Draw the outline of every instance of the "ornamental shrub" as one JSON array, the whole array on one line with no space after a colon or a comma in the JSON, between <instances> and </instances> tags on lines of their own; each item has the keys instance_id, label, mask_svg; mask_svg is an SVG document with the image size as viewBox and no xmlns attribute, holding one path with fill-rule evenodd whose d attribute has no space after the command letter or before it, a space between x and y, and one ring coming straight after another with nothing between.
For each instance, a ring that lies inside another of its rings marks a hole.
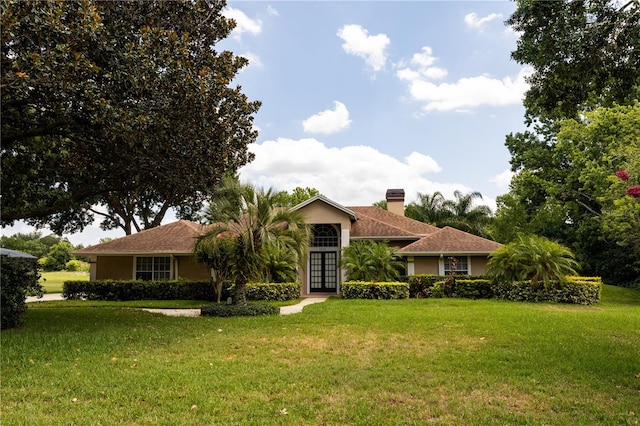
<instances>
[{"instance_id":1,"label":"ornamental shrub","mask_svg":"<svg viewBox=\"0 0 640 426\"><path fill-rule=\"evenodd\" d=\"M215 295L213 287L210 281L190 281L184 280L162 281L151 281L135 280L129 281L107 280L99 280L97 281L65 281L63 287L63 294L69 299L107 300L112 301L147 300L213 300Z\"/></svg>"},{"instance_id":2,"label":"ornamental shrub","mask_svg":"<svg viewBox=\"0 0 640 426\"><path fill-rule=\"evenodd\" d=\"M248 283L246 286L246 295L248 300L283 301L298 299L300 296L300 284L295 282L291 282L287 283Z\"/></svg>"},{"instance_id":3,"label":"ornamental shrub","mask_svg":"<svg viewBox=\"0 0 640 426\"><path fill-rule=\"evenodd\" d=\"M451 277L447 275L420 274L402 277L409 285L409 297L429 297L431 294L431 289L436 281L443 281L449 277ZM459 275L457 274L453 277L457 280L481 280L487 277L480 275Z\"/></svg>"},{"instance_id":4,"label":"ornamental shrub","mask_svg":"<svg viewBox=\"0 0 640 426\"><path fill-rule=\"evenodd\" d=\"M567 277L567 282L561 285L557 281L547 288L541 287L536 285L530 281L519 281L510 283L502 282L494 282L492 286L496 299L525 302L542 302L565 303L588 305L598 303L600 299L602 280L590 278L583 280L582 277L573 277Z\"/></svg>"},{"instance_id":5,"label":"ornamental shrub","mask_svg":"<svg viewBox=\"0 0 640 426\"><path fill-rule=\"evenodd\" d=\"M235 305L227 304L215 304L213 305L208 305L201 308L201 316L215 316L220 317L243 316L274 315L279 315L280 311L279 307L275 306L260 304Z\"/></svg>"},{"instance_id":6,"label":"ornamental shrub","mask_svg":"<svg viewBox=\"0 0 640 426\"><path fill-rule=\"evenodd\" d=\"M26 299L27 293L33 295L42 295L44 290L38 282L40 277L38 269L37 259L33 258L22 258L16 257L0 256L1 269L0 274L0 302L1 318L0 329L6 329L13 328L22 324L22 315L26 312L27 308Z\"/></svg>"},{"instance_id":7,"label":"ornamental shrub","mask_svg":"<svg viewBox=\"0 0 640 426\"><path fill-rule=\"evenodd\" d=\"M349 281L343 283L341 287L341 294L343 298L348 299L404 299L409 297L409 284L400 282L380 282L358 281Z\"/></svg>"}]
</instances>

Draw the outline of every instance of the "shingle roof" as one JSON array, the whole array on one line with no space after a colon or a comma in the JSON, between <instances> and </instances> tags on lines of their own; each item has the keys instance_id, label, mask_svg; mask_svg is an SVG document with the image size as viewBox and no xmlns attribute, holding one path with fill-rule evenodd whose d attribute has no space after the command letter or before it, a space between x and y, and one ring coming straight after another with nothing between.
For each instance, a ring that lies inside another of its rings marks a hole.
<instances>
[{"instance_id":1,"label":"shingle roof","mask_svg":"<svg viewBox=\"0 0 640 426\"><path fill-rule=\"evenodd\" d=\"M189 254L193 252L196 237L202 234L205 227L199 224L185 220L179 220L174 222L103 243L74 251L74 254L80 255L103 254L131 254L135 253L152 254L154 253Z\"/></svg>"},{"instance_id":2,"label":"shingle roof","mask_svg":"<svg viewBox=\"0 0 640 426\"><path fill-rule=\"evenodd\" d=\"M473 253L484 254L489 254L499 248L502 244L450 227L445 227L397 251L401 254L433 254L452 253L469 254Z\"/></svg>"},{"instance_id":3,"label":"shingle roof","mask_svg":"<svg viewBox=\"0 0 640 426\"><path fill-rule=\"evenodd\" d=\"M389 237L402 237L417 238L437 232L439 228L402 216L390 212L375 206L361 206L359 207L348 207L348 209L356 213L358 219L352 224L351 237L376 237L380 238Z\"/></svg>"}]
</instances>

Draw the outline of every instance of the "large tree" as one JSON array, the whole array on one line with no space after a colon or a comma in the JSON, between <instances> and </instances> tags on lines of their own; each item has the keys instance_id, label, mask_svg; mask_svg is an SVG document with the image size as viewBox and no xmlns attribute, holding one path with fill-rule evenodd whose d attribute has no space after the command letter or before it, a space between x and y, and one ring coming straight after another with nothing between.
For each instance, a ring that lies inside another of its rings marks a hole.
<instances>
[{"instance_id":1,"label":"large tree","mask_svg":"<svg viewBox=\"0 0 640 426\"><path fill-rule=\"evenodd\" d=\"M640 92L640 8L637 0L618 2L603 0L560 1L548 2L520 0L508 23L521 34L517 49L511 54L516 61L534 69L529 81L530 88L525 97L525 122L530 126L526 132L507 135L506 145L511 154L512 170L517 173L511 183L510 193L498 198L498 209L492 228L493 236L504 243L516 239L519 232L534 233L554 239L571 248L583 265L584 272L612 277L624 270L630 261L626 252L605 236L602 219L602 202L599 190L579 177L586 167L596 163L612 176L620 165L610 150L612 141L620 134L615 126L599 126L587 151L580 151L582 140L568 136L566 129L570 122L589 127L588 114L592 111L613 111L619 105L632 105ZM585 164L587 156L592 163Z\"/></svg>"},{"instance_id":2,"label":"large tree","mask_svg":"<svg viewBox=\"0 0 640 426\"><path fill-rule=\"evenodd\" d=\"M193 217L226 171L233 171L252 159L246 145L255 141L258 133L252 128L253 114L259 109L259 102L249 102L239 87L231 84L237 72L248 63L246 59L214 48L218 42L228 36L236 23L221 16L225 2L216 0L127 2L99 2L91 0L52 2L8 0L2 3L2 200L2 221L7 224L20 219L39 225L48 225L58 233L75 231L92 221L95 214L102 214L105 229L121 227L126 233L159 225L168 209L173 208L181 218Z\"/></svg>"}]
</instances>

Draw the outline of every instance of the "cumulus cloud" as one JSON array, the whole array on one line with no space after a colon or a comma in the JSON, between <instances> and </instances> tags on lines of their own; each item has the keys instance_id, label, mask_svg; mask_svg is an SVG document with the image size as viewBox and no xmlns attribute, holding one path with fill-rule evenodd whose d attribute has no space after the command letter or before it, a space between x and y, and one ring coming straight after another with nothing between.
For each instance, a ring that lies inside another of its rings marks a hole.
<instances>
[{"instance_id":1,"label":"cumulus cloud","mask_svg":"<svg viewBox=\"0 0 640 426\"><path fill-rule=\"evenodd\" d=\"M516 174L509 169L504 170L506 171L492 177L489 181L496 184L499 188L503 189L507 189L509 187L512 177Z\"/></svg>"},{"instance_id":2,"label":"cumulus cloud","mask_svg":"<svg viewBox=\"0 0 640 426\"><path fill-rule=\"evenodd\" d=\"M241 10L230 7L226 7L222 12L223 16L228 19L232 19L236 21L236 26L230 35L236 39L240 39L244 33L248 33L254 35L260 34L262 30L262 21L258 19L251 19Z\"/></svg>"},{"instance_id":3,"label":"cumulus cloud","mask_svg":"<svg viewBox=\"0 0 640 426\"><path fill-rule=\"evenodd\" d=\"M312 133L331 134L339 132L348 128L351 122L349 116L349 112L344 104L338 101L334 101L334 109L320 112L304 120L302 124L305 132Z\"/></svg>"},{"instance_id":4,"label":"cumulus cloud","mask_svg":"<svg viewBox=\"0 0 640 426\"><path fill-rule=\"evenodd\" d=\"M497 19L501 19L503 16L502 14L492 13L484 17L480 17L474 12L465 15L464 20L468 27L480 31L482 31L487 24L492 21Z\"/></svg>"},{"instance_id":5,"label":"cumulus cloud","mask_svg":"<svg viewBox=\"0 0 640 426\"><path fill-rule=\"evenodd\" d=\"M267 13L271 16L279 16L279 14L278 10L273 7L272 5L268 5L267 8Z\"/></svg>"},{"instance_id":6,"label":"cumulus cloud","mask_svg":"<svg viewBox=\"0 0 640 426\"><path fill-rule=\"evenodd\" d=\"M374 71L379 71L383 69L385 65L387 57L386 50L390 43L390 39L385 34L369 35L368 31L359 25L352 24L343 26L336 34L345 42L342 45L343 50L347 53L363 58L368 66Z\"/></svg>"},{"instance_id":7,"label":"cumulus cloud","mask_svg":"<svg viewBox=\"0 0 640 426\"><path fill-rule=\"evenodd\" d=\"M263 68L263 64L260 58L257 54L255 54L252 52L247 51L247 52L238 55L244 57L248 59L249 61L248 65L240 70L239 72L243 72L251 68Z\"/></svg>"},{"instance_id":8,"label":"cumulus cloud","mask_svg":"<svg viewBox=\"0 0 640 426\"><path fill-rule=\"evenodd\" d=\"M278 190L291 190L298 186L315 188L331 199L346 206L369 205L384 198L386 190L390 188L405 188L406 203L415 201L416 192L429 193L439 191L449 198L453 199L453 193L456 189L468 194L471 189L461 184L436 182L424 176L436 173L442 169L434 159L422 153L414 152L401 161L368 146L349 146L341 148L328 147L318 140L311 138L296 140L279 138L251 145L250 149L255 155L254 161L239 170L241 180L248 181L265 188L272 187Z\"/></svg>"},{"instance_id":9,"label":"cumulus cloud","mask_svg":"<svg viewBox=\"0 0 640 426\"><path fill-rule=\"evenodd\" d=\"M444 78L447 74L447 70L432 66L437 59L433 55L430 47L424 46L421 52L413 55L410 66L397 71L396 75L400 79L407 82L410 95L414 100L424 103L424 111L467 111L472 108L484 105L493 106L501 106L521 103L525 93L529 88L526 78L532 72L530 68L523 68L516 76L509 76L499 79L486 75L462 78L455 82L434 83L433 80Z\"/></svg>"}]
</instances>

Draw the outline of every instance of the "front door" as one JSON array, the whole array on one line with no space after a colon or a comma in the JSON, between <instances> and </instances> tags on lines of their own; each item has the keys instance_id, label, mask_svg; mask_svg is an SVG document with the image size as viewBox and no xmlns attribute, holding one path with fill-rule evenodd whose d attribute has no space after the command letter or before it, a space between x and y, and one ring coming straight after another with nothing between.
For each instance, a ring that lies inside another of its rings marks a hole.
<instances>
[{"instance_id":1,"label":"front door","mask_svg":"<svg viewBox=\"0 0 640 426\"><path fill-rule=\"evenodd\" d=\"M337 253L332 251L325 251L321 252L310 252L310 292L336 292L337 290L338 275L337 260Z\"/></svg>"}]
</instances>

